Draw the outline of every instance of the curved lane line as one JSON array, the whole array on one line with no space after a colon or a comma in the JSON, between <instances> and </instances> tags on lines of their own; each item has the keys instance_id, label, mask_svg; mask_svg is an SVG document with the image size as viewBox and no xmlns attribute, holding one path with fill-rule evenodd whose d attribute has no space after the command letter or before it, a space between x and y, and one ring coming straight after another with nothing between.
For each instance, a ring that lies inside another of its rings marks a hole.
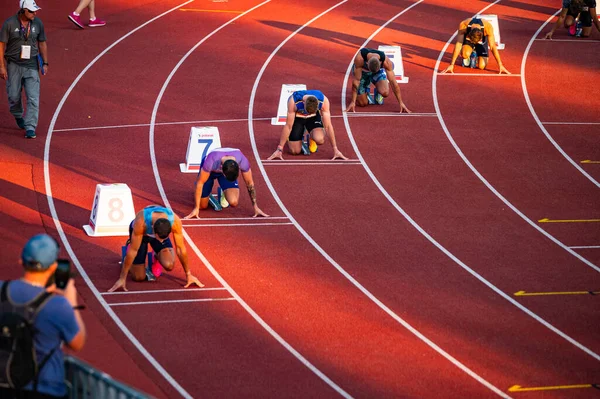
<instances>
[{"instance_id":1,"label":"curved lane line","mask_svg":"<svg viewBox=\"0 0 600 399\"><path fill-rule=\"evenodd\" d=\"M195 244L183 227L183 234L188 244L199 258L213 275L227 290L250 315L258 323L276 340L298 360L305 366L339 394L347 399L352 397L311 363L299 352L288 343L259 316L235 291L220 275ZM151 118L149 135L150 153L154 175L161 197L164 202L166 207L171 208L162 184L156 160L154 141L154 129L156 122L156 117L162 97L172 78L179 68L192 53L203 43L222 29L256 9L270 2L272 0L267 0L259 4L225 23L206 36L187 52L181 59L171 72L164 83L155 103Z\"/></svg>"},{"instance_id":2,"label":"curved lane line","mask_svg":"<svg viewBox=\"0 0 600 399\"><path fill-rule=\"evenodd\" d=\"M509 396L501 390L488 382L461 363L413 327L394 312L369 291L355 279L344 269L321 247L315 241L298 223L285 206L277 194L268 176L260 158L256 144L253 126L253 109L257 89L263 74L272 59L280 49L300 31L320 17L323 13L307 23L298 29L289 36L273 51L261 69L255 82L250 99L248 117L250 138L257 163L274 198L282 210L297 229L304 237L334 267L349 281L359 290L380 308L405 328L429 346L471 377L498 395L505 398L509 398ZM394 20L425 0L420 0L396 15L376 31L373 36ZM356 152L365 168L368 169L355 144L353 145ZM331 8L332 9L342 4L347 0L344 1ZM348 128L346 116L344 119ZM345 94L345 83L343 92Z\"/></svg>"},{"instance_id":3,"label":"curved lane line","mask_svg":"<svg viewBox=\"0 0 600 399\"><path fill-rule=\"evenodd\" d=\"M588 260L543 229L530 219L493 187L474 166L463 153L458 145L454 140L445 123L441 113L437 99L437 73L434 73L432 86L434 105L441 125L448 139L456 151L464 162L487 188L513 211L532 227L556 244L594 270L600 273L600 267ZM446 44L439 56L434 70L437 71L442 58L451 41L456 37L457 33L455 33ZM535 114L531 106L530 109L539 126L543 129L541 123ZM550 17L536 33L533 37L535 38L541 30L553 17ZM582 168L577 165L578 170ZM528 49L531 45L531 40ZM527 95L525 91L526 99Z\"/></svg>"},{"instance_id":4,"label":"curved lane line","mask_svg":"<svg viewBox=\"0 0 600 399\"><path fill-rule=\"evenodd\" d=\"M570 157L566 153L561 147L553 138L546 129L534 109L529 96L526 83L525 70L528 55L529 51L533 44L535 39L543 29L556 15L560 13L560 9L556 13L549 17L547 21L542 25L531 39L524 53L524 54L521 66L521 78L522 88L526 102L531 114L541 130L547 138L567 161L577 169L582 174L595 185L600 188L600 183L590 175Z\"/></svg>"},{"instance_id":5,"label":"curved lane line","mask_svg":"<svg viewBox=\"0 0 600 399\"><path fill-rule=\"evenodd\" d=\"M437 73L441 60L450 44L459 32L455 32L445 45L441 51L435 66L432 81L432 92L434 104L441 125L448 139L459 155L465 163L486 186L499 198L516 213L531 225L550 239L583 261L595 270L600 272L600 269L586 260L574 251L540 228L536 225L515 207L504 197L498 192L494 188L477 170L469 161L457 145L447 127L442 116L437 99ZM419 227L417 228L435 245L463 268L502 297L555 333L575 346L594 358L600 361L600 355L585 346L569 336L512 298L476 272L461 261ZM497 0L483 9L479 13L483 12L488 8L501 0ZM415 222L414 227L419 226ZM410 220L411 225L414 221Z\"/></svg>"},{"instance_id":6,"label":"curved lane line","mask_svg":"<svg viewBox=\"0 0 600 399\"><path fill-rule=\"evenodd\" d=\"M127 33L104 50L89 63L76 78L66 92L60 102L54 114L49 126L44 151L44 174L46 194L51 214L58 233L63 243L64 247L69 254L80 275L84 280L98 301L107 313L114 321L124 334L157 371L186 399L192 399L192 396L179 385L175 380L145 348L129 330L107 303L93 283L83 268L70 245L69 241L62 227L57 213L52 194L52 190L49 167L50 149L52 134L58 117L67 99L74 88L89 69L104 55L114 47L125 39L145 26L185 5L195 0L189 0L153 18Z\"/></svg>"}]
</instances>

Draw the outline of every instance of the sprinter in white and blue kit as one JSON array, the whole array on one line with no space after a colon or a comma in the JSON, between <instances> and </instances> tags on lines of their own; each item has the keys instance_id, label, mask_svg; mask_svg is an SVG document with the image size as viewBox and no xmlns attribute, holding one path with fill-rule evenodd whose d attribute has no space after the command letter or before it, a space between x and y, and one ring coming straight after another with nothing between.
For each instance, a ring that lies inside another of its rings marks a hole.
<instances>
[{"instance_id":1,"label":"sprinter in white and blue kit","mask_svg":"<svg viewBox=\"0 0 600 399\"><path fill-rule=\"evenodd\" d=\"M282 154L284 145L287 141L289 154L294 155L302 154L302 143L305 130L309 133L310 139L309 151L315 153L318 145L324 144L327 135L333 147L334 153L332 160L339 158L346 160L347 158L338 150L333 127L331 122L330 105L329 101L325 95L319 90L300 90L292 93L288 100L287 114L286 123L283 129L280 137L280 141L275 152L267 159L271 160L276 158L283 160Z\"/></svg>"}]
</instances>

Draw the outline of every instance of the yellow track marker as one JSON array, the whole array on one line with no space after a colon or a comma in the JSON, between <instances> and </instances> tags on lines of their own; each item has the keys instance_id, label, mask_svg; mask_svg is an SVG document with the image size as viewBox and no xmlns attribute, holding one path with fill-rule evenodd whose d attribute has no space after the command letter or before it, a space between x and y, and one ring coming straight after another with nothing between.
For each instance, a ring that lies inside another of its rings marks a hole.
<instances>
[{"instance_id":1,"label":"yellow track marker","mask_svg":"<svg viewBox=\"0 0 600 399\"><path fill-rule=\"evenodd\" d=\"M512 294L515 296L538 296L561 295L600 295L600 291L580 291L558 292L533 292L519 291Z\"/></svg>"},{"instance_id":2,"label":"yellow track marker","mask_svg":"<svg viewBox=\"0 0 600 399\"><path fill-rule=\"evenodd\" d=\"M181 8L178 10L185 12L203 12L222 13L235 13L240 14L244 11L226 10L221 10L201 9L189 9Z\"/></svg>"},{"instance_id":3,"label":"yellow track marker","mask_svg":"<svg viewBox=\"0 0 600 399\"><path fill-rule=\"evenodd\" d=\"M581 164L600 164L600 161L584 160L580 161Z\"/></svg>"},{"instance_id":4,"label":"yellow track marker","mask_svg":"<svg viewBox=\"0 0 600 399\"><path fill-rule=\"evenodd\" d=\"M537 221L540 223L568 223L589 222L600 222L600 219L575 219L555 220L547 218L544 218Z\"/></svg>"},{"instance_id":5,"label":"yellow track marker","mask_svg":"<svg viewBox=\"0 0 600 399\"><path fill-rule=\"evenodd\" d=\"M554 386L536 387L524 388L518 385L511 386L508 390L510 392L522 392L533 391L556 390L570 389L591 388L598 388L598 384L581 384L577 385L570 385Z\"/></svg>"}]
</instances>

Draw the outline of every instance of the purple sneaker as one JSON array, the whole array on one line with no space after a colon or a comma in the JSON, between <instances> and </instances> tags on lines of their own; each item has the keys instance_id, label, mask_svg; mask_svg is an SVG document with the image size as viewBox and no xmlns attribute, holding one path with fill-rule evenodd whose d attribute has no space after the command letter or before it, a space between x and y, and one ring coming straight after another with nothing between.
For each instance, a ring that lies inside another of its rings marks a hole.
<instances>
[{"instance_id":1,"label":"purple sneaker","mask_svg":"<svg viewBox=\"0 0 600 399\"><path fill-rule=\"evenodd\" d=\"M101 27L106 25L106 21L99 19L101 18L96 17L95 19L89 21L88 26L91 27Z\"/></svg>"},{"instance_id":2,"label":"purple sneaker","mask_svg":"<svg viewBox=\"0 0 600 399\"><path fill-rule=\"evenodd\" d=\"M73 11L68 17L78 28L83 29L85 28L81 22L80 15L75 15Z\"/></svg>"}]
</instances>

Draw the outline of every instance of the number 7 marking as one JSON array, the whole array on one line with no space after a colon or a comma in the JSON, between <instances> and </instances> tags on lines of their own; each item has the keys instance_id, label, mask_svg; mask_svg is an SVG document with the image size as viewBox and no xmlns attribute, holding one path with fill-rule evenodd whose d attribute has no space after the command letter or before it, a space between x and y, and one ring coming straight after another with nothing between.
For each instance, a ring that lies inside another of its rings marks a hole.
<instances>
[{"instance_id":1,"label":"number 7 marking","mask_svg":"<svg viewBox=\"0 0 600 399\"><path fill-rule=\"evenodd\" d=\"M198 143L201 144L206 144L203 150L202 156L201 159L201 163L202 165L204 161L207 154L208 150L212 144L213 143L213 139L198 139Z\"/></svg>"}]
</instances>

